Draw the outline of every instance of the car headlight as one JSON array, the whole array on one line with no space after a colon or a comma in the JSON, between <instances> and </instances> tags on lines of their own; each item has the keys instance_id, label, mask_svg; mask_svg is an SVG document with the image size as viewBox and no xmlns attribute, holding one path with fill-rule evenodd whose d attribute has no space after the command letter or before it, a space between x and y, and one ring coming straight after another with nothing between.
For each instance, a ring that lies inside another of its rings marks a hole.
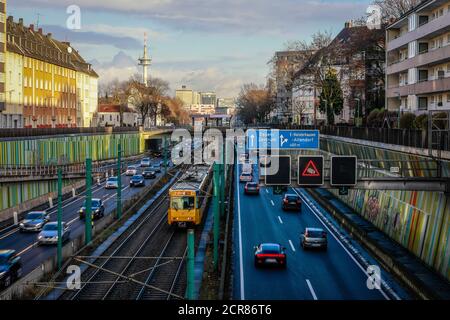
<instances>
[{"instance_id":1,"label":"car headlight","mask_svg":"<svg viewBox=\"0 0 450 320\"><path fill-rule=\"evenodd\" d=\"M40 235L39 234L38 239L42 239L43 237L44 236Z\"/></svg>"},{"instance_id":2,"label":"car headlight","mask_svg":"<svg viewBox=\"0 0 450 320\"><path fill-rule=\"evenodd\" d=\"M24 224L22 223L20 223L20 227L24 227Z\"/></svg>"},{"instance_id":3,"label":"car headlight","mask_svg":"<svg viewBox=\"0 0 450 320\"><path fill-rule=\"evenodd\" d=\"M7 272L0 272L0 278L2 278L6 273Z\"/></svg>"},{"instance_id":4,"label":"car headlight","mask_svg":"<svg viewBox=\"0 0 450 320\"><path fill-rule=\"evenodd\" d=\"M99 208L94 211L97 213L101 210Z\"/></svg>"}]
</instances>

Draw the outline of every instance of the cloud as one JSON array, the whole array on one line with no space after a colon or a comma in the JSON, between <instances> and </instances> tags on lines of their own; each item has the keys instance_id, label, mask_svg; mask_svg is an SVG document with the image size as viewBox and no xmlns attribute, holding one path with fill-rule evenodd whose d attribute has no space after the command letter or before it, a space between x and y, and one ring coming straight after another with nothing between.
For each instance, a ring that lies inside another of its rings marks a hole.
<instances>
[{"instance_id":1,"label":"cloud","mask_svg":"<svg viewBox=\"0 0 450 320\"><path fill-rule=\"evenodd\" d=\"M113 34L109 34L91 31L85 31L71 30L60 26L54 25L45 25L41 27L46 31L53 34L55 39L65 39L70 42L86 44L97 45L108 45L113 46L119 49L141 49L143 45L141 39L140 43L136 38L128 36L118 36Z\"/></svg>"},{"instance_id":2,"label":"cloud","mask_svg":"<svg viewBox=\"0 0 450 320\"><path fill-rule=\"evenodd\" d=\"M197 91L215 91L219 97L233 97L238 94L242 85L249 82L264 83L265 79L264 75L245 71L235 72L231 72L225 67L210 67L197 65L194 67L190 62L183 65L178 63L176 67L169 64L165 64L157 66L151 66L149 70L150 76L157 77L169 82L173 96L175 89L185 85ZM106 84L115 79L123 81L128 79L133 75L142 71L138 66L134 59L123 52L119 52L111 61L101 63L95 60L90 61L97 72L100 76L100 84Z\"/></svg>"},{"instance_id":3,"label":"cloud","mask_svg":"<svg viewBox=\"0 0 450 320\"><path fill-rule=\"evenodd\" d=\"M315 25L322 23L338 22L363 15L369 1L345 0L340 1L334 0L285 0L281 1L265 0L167 0L152 1L132 0L125 1L121 0L78 0L77 4L81 9L82 17L84 11L95 12L105 12L136 15L144 19L150 19L180 30L192 29L204 31L235 31L243 33L256 32L273 33L298 32L298 28L302 26ZM64 9L73 3L73 0L22 0L15 6L24 6L33 7L40 6Z\"/></svg>"}]
</instances>

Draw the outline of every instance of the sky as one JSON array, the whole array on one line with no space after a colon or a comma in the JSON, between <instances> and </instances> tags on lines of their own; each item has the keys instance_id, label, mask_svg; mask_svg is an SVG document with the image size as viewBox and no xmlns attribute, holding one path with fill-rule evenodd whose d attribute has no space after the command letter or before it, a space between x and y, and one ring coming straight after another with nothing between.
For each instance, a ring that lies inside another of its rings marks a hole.
<instances>
[{"instance_id":1,"label":"sky","mask_svg":"<svg viewBox=\"0 0 450 320\"><path fill-rule=\"evenodd\" d=\"M7 14L14 16L15 21L22 17L25 25L33 24L43 28L44 33L51 32L56 39L69 42L94 68L100 76L99 83L106 83L114 79L125 80L141 70L137 65L137 59L142 56L144 32L148 34L149 51L152 61L149 71L150 76L161 78L169 82L172 96L176 88L184 85L197 91L216 91L218 96L224 98L236 96L244 83L264 84L269 70L267 63L276 51L282 50L288 41L311 39L310 35L318 30L330 31L335 35L343 28L345 21L363 16L371 0L127 0L7 0ZM67 29L67 20L72 21L67 10L72 4L80 7L80 30Z\"/></svg>"}]
</instances>

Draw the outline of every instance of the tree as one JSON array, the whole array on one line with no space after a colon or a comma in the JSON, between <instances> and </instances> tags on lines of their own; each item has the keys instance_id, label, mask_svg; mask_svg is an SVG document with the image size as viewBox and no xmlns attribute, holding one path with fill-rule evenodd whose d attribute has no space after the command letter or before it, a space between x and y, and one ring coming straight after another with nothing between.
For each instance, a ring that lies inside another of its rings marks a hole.
<instances>
[{"instance_id":1,"label":"tree","mask_svg":"<svg viewBox=\"0 0 450 320\"><path fill-rule=\"evenodd\" d=\"M298 124L302 124L302 117L307 109L307 105L306 102L298 99L294 99L292 103L292 112L295 122L295 119L298 119Z\"/></svg>"},{"instance_id":2,"label":"tree","mask_svg":"<svg viewBox=\"0 0 450 320\"><path fill-rule=\"evenodd\" d=\"M189 115L185 108L184 109L183 101L178 98L166 98L165 104L168 108L169 112L169 114L165 117L167 121L176 124L188 124L190 120Z\"/></svg>"},{"instance_id":3,"label":"tree","mask_svg":"<svg viewBox=\"0 0 450 320\"><path fill-rule=\"evenodd\" d=\"M128 98L130 94L130 89L129 83L125 82L121 82L117 79L116 79L109 83L108 87L107 92L110 92L109 102L119 105L120 122L120 126L123 127L123 111L128 105Z\"/></svg>"},{"instance_id":4,"label":"tree","mask_svg":"<svg viewBox=\"0 0 450 320\"><path fill-rule=\"evenodd\" d=\"M278 55L277 52L268 63L271 65L271 72L269 77L276 80L277 92L291 92L295 87L296 74L313 58L316 52L326 47L331 43L332 37L331 31L319 31L312 35L312 39L311 42L303 41L292 41L285 43L284 51L291 53L289 54ZM282 108L284 112L293 112L293 106L292 96L282 100L278 96L277 103L278 107Z\"/></svg>"},{"instance_id":5,"label":"tree","mask_svg":"<svg viewBox=\"0 0 450 320\"><path fill-rule=\"evenodd\" d=\"M167 105L164 104L167 91L169 90L169 86L167 82L158 78L150 78L145 86L140 80L139 76L135 75L128 80L129 94L127 101L131 103L140 115L141 121L141 126L144 126L147 119L150 119L153 125L156 125L158 116L164 117L168 115Z\"/></svg>"},{"instance_id":6,"label":"tree","mask_svg":"<svg viewBox=\"0 0 450 320\"><path fill-rule=\"evenodd\" d=\"M343 106L343 93L338 79L336 73L333 69L328 69L323 86L319 97L320 101L319 108L321 112L326 113L328 125L334 125L334 116L338 115L342 112Z\"/></svg>"},{"instance_id":7,"label":"tree","mask_svg":"<svg viewBox=\"0 0 450 320\"><path fill-rule=\"evenodd\" d=\"M250 84L244 84L239 95L237 99L237 104L239 108L238 114L243 122L247 124L258 122L260 123L267 121L268 116L273 109L274 105L274 100L268 88L260 87L252 83Z\"/></svg>"},{"instance_id":8,"label":"tree","mask_svg":"<svg viewBox=\"0 0 450 320\"><path fill-rule=\"evenodd\" d=\"M423 0L375 0L373 3L381 7L382 13L382 17L385 22L389 22L390 19L394 18L394 19L398 18L415 6L419 4Z\"/></svg>"}]
</instances>

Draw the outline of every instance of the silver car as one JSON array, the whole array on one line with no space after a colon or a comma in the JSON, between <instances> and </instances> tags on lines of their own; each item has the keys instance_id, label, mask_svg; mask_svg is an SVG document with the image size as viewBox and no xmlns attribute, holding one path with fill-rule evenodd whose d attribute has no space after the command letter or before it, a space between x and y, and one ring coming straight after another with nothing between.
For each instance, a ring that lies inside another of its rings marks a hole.
<instances>
[{"instance_id":1,"label":"silver car","mask_svg":"<svg viewBox=\"0 0 450 320\"><path fill-rule=\"evenodd\" d=\"M105 184L105 189L117 189L118 187L118 178L115 176L113 176L108 178Z\"/></svg>"},{"instance_id":2,"label":"silver car","mask_svg":"<svg viewBox=\"0 0 450 320\"><path fill-rule=\"evenodd\" d=\"M49 222L44 226L42 230L39 234L37 239L39 245L50 244L48 245L53 245L58 243L58 223L56 222ZM69 240L70 234L70 230L68 225L64 222L62 222L62 241L63 243Z\"/></svg>"},{"instance_id":3,"label":"silver car","mask_svg":"<svg viewBox=\"0 0 450 320\"><path fill-rule=\"evenodd\" d=\"M306 228L304 232L301 234L300 239L300 244L303 249L312 248L316 248L326 250L328 245L327 238L327 234L323 229L319 228Z\"/></svg>"},{"instance_id":4,"label":"silver car","mask_svg":"<svg viewBox=\"0 0 450 320\"><path fill-rule=\"evenodd\" d=\"M33 211L28 213L27 214L24 220L21 221L19 225L19 230L22 232L36 232L41 231L45 224L49 221L50 217L51 216L45 212L47 211Z\"/></svg>"}]
</instances>

